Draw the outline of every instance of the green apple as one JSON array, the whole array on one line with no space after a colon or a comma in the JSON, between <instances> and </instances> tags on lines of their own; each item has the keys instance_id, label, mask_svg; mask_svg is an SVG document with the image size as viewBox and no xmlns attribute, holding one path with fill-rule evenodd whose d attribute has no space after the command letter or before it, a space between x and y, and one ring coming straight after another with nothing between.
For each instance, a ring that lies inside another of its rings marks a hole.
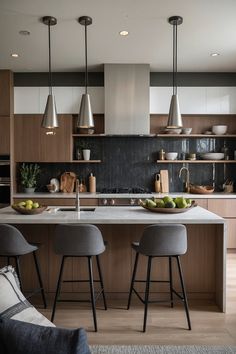
<instances>
[{"instance_id":1,"label":"green apple","mask_svg":"<svg viewBox=\"0 0 236 354\"><path fill-rule=\"evenodd\" d=\"M173 201L173 198L169 196L167 196L163 197L164 204L165 203Z\"/></svg>"},{"instance_id":2,"label":"green apple","mask_svg":"<svg viewBox=\"0 0 236 354\"><path fill-rule=\"evenodd\" d=\"M170 201L165 203L165 208L175 208L176 206L175 202L174 201Z\"/></svg>"},{"instance_id":3,"label":"green apple","mask_svg":"<svg viewBox=\"0 0 236 354\"><path fill-rule=\"evenodd\" d=\"M159 208L164 208L165 206L165 204L163 200L161 199L157 199L155 200L156 204L156 207Z\"/></svg>"},{"instance_id":4,"label":"green apple","mask_svg":"<svg viewBox=\"0 0 236 354\"><path fill-rule=\"evenodd\" d=\"M31 200L26 200L26 202L24 203L31 205L33 205L33 201Z\"/></svg>"},{"instance_id":5,"label":"green apple","mask_svg":"<svg viewBox=\"0 0 236 354\"><path fill-rule=\"evenodd\" d=\"M32 205L30 204L26 204L25 209L30 210L32 209Z\"/></svg>"},{"instance_id":6,"label":"green apple","mask_svg":"<svg viewBox=\"0 0 236 354\"><path fill-rule=\"evenodd\" d=\"M21 203L20 201L17 205L20 207L25 207L26 204L23 200Z\"/></svg>"},{"instance_id":7,"label":"green apple","mask_svg":"<svg viewBox=\"0 0 236 354\"><path fill-rule=\"evenodd\" d=\"M180 197L179 199L178 197L177 204L177 208L186 208L187 207L187 203L184 197Z\"/></svg>"},{"instance_id":8,"label":"green apple","mask_svg":"<svg viewBox=\"0 0 236 354\"><path fill-rule=\"evenodd\" d=\"M33 210L34 209L39 208L39 203L38 202L34 202L32 205Z\"/></svg>"}]
</instances>

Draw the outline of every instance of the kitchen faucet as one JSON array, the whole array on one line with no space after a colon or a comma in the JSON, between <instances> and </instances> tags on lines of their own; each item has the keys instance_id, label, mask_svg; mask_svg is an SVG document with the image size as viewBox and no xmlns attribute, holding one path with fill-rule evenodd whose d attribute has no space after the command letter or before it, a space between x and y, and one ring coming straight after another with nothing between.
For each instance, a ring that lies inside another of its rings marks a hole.
<instances>
[{"instance_id":1,"label":"kitchen faucet","mask_svg":"<svg viewBox=\"0 0 236 354\"><path fill-rule=\"evenodd\" d=\"M186 179L184 183L184 186L185 192L189 193L190 191L190 173L188 168L186 167L182 167L179 172L179 178L181 178L182 171L186 170L184 171L186 171Z\"/></svg>"},{"instance_id":2,"label":"kitchen faucet","mask_svg":"<svg viewBox=\"0 0 236 354\"><path fill-rule=\"evenodd\" d=\"M76 191L75 206L75 210L79 212L80 210L80 206L79 191L79 181L80 180L76 179L76 187L75 185L76 189L75 187Z\"/></svg>"}]
</instances>

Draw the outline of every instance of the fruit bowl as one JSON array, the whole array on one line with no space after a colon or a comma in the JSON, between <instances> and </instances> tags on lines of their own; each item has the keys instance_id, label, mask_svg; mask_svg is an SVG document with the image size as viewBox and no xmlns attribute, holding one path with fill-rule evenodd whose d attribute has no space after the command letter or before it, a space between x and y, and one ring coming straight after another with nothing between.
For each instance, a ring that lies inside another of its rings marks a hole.
<instances>
[{"instance_id":1,"label":"fruit bowl","mask_svg":"<svg viewBox=\"0 0 236 354\"><path fill-rule=\"evenodd\" d=\"M185 208L180 208L174 207L176 208L160 207L151 207L146 205L146 204L142 202L141 201L140 206L152 212L159 213L172 213L170 214L178 213L182 213L186 212L196 206L197 206L197 204L193 199L190 206Z\"/></svg>"},{"instance_id":2,"label":"fruit bowl","mask_svg":"<svg viewBox=\"0 0 236 354\"><path fill-rule=\"evenodd\" d=\"M24 208L17 205L11 205L12 208L19 213L25 215L33 215L42 213L45 209L46 211L47 206L42 206L42 205L37 208L29 209Z\"/></svg>"}]
</instances>

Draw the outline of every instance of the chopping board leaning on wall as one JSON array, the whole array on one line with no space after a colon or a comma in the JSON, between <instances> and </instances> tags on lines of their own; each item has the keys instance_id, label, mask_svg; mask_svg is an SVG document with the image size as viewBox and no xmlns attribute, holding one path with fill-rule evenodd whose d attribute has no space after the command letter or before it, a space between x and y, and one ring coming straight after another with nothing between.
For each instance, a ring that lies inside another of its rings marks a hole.
<instances>
[{"instance_id":1,"label":"chopping board leaning on wall","mask_svg":"<svg viewBox=\"0 0 236 354\"><path fill-rule=\"evenodd\" d=\"M76 174L73 172L66 172L62 174L60 180L60 190L64 193L72 193L74 190L76 179Z\"/></svg>"}]
</instances>

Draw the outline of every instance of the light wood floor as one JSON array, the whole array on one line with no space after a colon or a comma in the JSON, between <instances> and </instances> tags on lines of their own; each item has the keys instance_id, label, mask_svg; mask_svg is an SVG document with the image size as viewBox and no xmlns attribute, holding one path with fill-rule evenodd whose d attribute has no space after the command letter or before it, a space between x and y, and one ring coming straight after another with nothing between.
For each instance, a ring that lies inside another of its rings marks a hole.
<instances>
[{"instance_id":1,"label":"light wood floor","mask_svg":"<svg viewBox=\"0 0 236 354\"><path fill-rule=\"evenodd\" d=\"M92 323L92 313L89 304L59 304L56 313L55 320L55 324L60 327L66 327L70 328L83 327L87 330L89 344L173 344L179 345L184 344L227 345L236 345L236 252L227 254L227 310L225 314L218 312L216 306L210 304L202 306L199 302L190 302L190 313L192 324L192 331L188 331L186 322L185 313L182 305L176 305L173 310L167 305L151 305L149 311L147 332L143 334L141 331L143 318L143 306L136 302L128 312L125 308L128 300L120 301L108 301L109 311L102 310L102 307L97 310L98 326L99 332L94 334ZM39 310L50 319L51 311L51 307L46 310Z\"/></svg>"}]
</instances>

